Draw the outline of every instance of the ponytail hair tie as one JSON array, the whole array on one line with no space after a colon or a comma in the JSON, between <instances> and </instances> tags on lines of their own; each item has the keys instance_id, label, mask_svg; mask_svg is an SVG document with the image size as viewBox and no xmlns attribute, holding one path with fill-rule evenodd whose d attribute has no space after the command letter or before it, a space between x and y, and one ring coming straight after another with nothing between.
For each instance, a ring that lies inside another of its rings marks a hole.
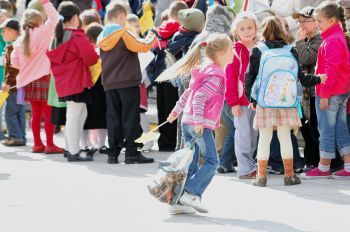
<instances>
[{"instance_id":1,"label":"ponytail hair tie","mask_svg":"<svg viewBox=\"0 0 350 232\"><path fill-rule=\"evenodd\" d=\"M64 16L60 15L59 16L59 20L63 22L64 20Z\"/></svg>"},{"instance_id":2,"label":"ponytail hair tie","mask_svg":"<svg viewBox=\"0 0 350 232\"><path fill-rule=\"evenodd\" d=\"M206 47L207 46L207 42L203 41L201 44L202 47Z\"/></svg>"}]
</instances>

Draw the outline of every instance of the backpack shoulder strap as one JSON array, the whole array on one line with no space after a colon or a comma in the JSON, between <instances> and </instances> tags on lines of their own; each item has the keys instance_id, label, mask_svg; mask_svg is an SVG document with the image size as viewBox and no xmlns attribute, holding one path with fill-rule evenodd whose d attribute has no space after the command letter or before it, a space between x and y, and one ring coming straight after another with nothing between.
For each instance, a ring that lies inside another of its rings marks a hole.
<instances>
[{"instance_id":1,"label":"backpack shoulder strap","mask_svg":"<svg viewBox=\"0 0 350 232\"><path fill-rule=\"evenodd\" d=\"M257 47L261 52L262 53L270 49L265 43L259 42L261 43L258 43Z\"/></svg>"}]
</instances>

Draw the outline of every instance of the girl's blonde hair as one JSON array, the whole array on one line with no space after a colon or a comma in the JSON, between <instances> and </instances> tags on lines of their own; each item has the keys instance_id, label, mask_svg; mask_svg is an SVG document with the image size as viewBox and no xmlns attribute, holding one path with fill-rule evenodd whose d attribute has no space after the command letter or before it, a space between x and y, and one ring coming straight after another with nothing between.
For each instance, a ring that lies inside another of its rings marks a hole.
<instances>
[{"instance_id":1,"label":"girl's blonde hair","mask_svg":"<svg viewBox=\"0 0 350 232\"><path fill-rule=\"evenodd\" d=\"M194 68L200 64L201 58L201 52L203 51L205 55L205 56L214 61L215 61L218 52L226 51L228 48L232 48L232 42L230 38L226 35L225 34L213 33L203 42L198 44L190 50L182 64L176 71L179 75L185 75L190 73Z\"/></svg>"},{"instance_id":2,"label":"girl's blonde hair","mask_svg":"<svg viewBox=\"0 0 350 232\"><path fill-rule=\"evenodd\" d=\"M35 28L35 27L39 27L42 23L43 22L43 18L40 12L36 10L32 9L27 9L24 13L24 15L22 23L22 30L24 31L23 44L24 55L28 57L31 55L30 48L30 35L29 30Z\"/></svg>"},{"instance_id":3,"label":"girl's blonde hair","mask_svg":"<svg viewBox=\"0 0 350 232\"><path fill-rule=\"evenodd\" d=\"M251 20L254 22L256 30L258 33L259 24L256 15L250 12L246 11L244 12L239 13L233 22L231 28L231 33L232 37L235 42L239 41L240 39L238 35L237 29L237 25L241 22L245 20Z\"/></svg>"}]
</instances>

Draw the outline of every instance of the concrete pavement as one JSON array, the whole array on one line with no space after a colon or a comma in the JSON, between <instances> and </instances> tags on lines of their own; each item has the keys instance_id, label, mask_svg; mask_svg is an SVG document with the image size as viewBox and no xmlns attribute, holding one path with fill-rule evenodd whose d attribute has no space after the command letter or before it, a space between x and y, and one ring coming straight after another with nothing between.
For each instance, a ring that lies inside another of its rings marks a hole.
<instances>
[{"instance_id":1,"label":"concrete pavement","mask_svg":"<svg viewBox=\"0 0 350 232\"><path fill-rule=\"evenodd\" d=\"M94 162L84 163L67 163L62 155L30 154L30 147L9 148L0 145L0 232L47 232L94 231L98 232L135 231L159 232L164 231L203 232L208 231L213 232L230 231L247 232L258 231L269 232L350 231L350 181L330 180L303 181L302 185L289 187L283 186L283 176L269 176L267 188L259 188L251 186L250 181L241 181L233 174L216 176L203 197L203 202L211 211L207 214L203 214L172 216L167 214L166 206L158 202L149 195L146 187L157 170L157 163L144 165L107 164L105 155L96 154ZM170 153L151 152L146 155L154 157L157 161L166 159ZM56 139L59 145L63 145L63 137L61 133ZM125 158L121 157L119 161L123 162Z\"/></svg>"}]
</instances>

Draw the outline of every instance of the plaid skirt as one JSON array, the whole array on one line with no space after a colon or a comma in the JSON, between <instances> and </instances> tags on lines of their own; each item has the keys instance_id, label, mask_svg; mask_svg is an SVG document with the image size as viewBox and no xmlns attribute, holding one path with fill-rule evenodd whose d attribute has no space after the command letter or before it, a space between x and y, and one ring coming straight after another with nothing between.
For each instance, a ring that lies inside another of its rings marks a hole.
<instances>
[{"instance_id":1,"label":"plaid skirt","mask_svg":"<svg viewBox=\"0 0 350 232\"><path fill-rule=\"evenodd\" d=\"M48 99L48 94L50 79L50 75L48 75L41 78L30 83L26 86L24 87L25 95L24 101L47 101Z\"/></svg>"},{"instance_id":2,"label":"plaid skirt","mask_svg":"<svg viewBox=\"0 0 350 232\"><path fill-rule=\"evenodd\" d=\"M254 128L256 129L268 127L284 126L288 125L292 128L298 128L302 126L301 122L299 117L297 108L271 109L273 108L264 108L257 106L256 111L256 115L254 121Z\"/></svg>"}]
</instances>

